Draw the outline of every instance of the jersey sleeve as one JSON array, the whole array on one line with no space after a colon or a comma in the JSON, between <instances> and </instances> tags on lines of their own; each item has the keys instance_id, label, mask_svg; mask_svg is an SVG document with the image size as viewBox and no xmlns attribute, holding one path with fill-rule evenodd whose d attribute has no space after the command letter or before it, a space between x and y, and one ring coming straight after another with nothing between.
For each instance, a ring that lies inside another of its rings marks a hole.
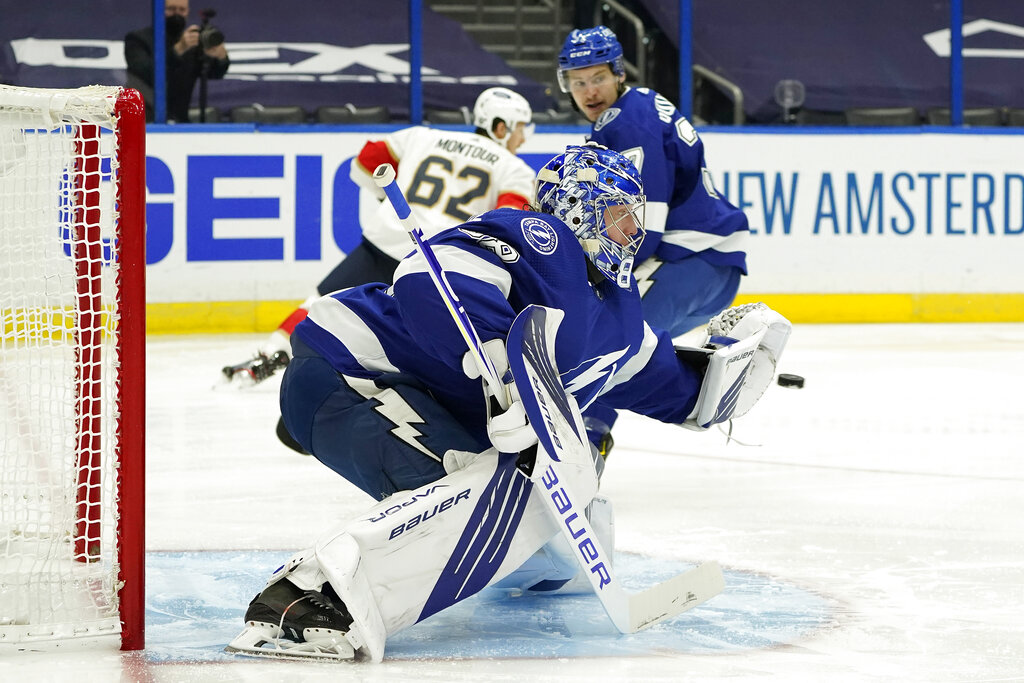
<instances>
[{"instance_id":1,"label":"jersey sleeve","mask_svg":"<svg viewBox=\"0 0 1024 683\"><path fill-rule=\"evenodd\" d=\"M367 141L351 165L350 174L351 179L359 186L370 191L380 199L384 198L384 193L373 180L372 175L378 166L385 163L392 165L397 174L409 137L416 128L403 129L387 135L383 140L373 140Z\"/></svg>"},{"instance_id":2,"label":"jersey sleeve","mask_svg":"<svg viewBox=\"0 0 1024 683\"><path fill-rule=\"evenodd\" d=\"M498 194L495 208L505 208L522 209L533 202L534 188L534 174L531 168L521 159L510 154L508 160L502 163L501 172L496 180Z\"/></svg>"},{"instance_id":3,"label":"jersey sleeve","mask_svg":"<svg viewBox=\"0 0 1024 683\"><path fill-rule=\"evenodd\" d=\"M635 367L626 366L621 374L616 376L614 385L600 396L601 402L618 409L626 409L666 423L681 424L695 407L703 377L695 369L680 362L675 352L672 339L667 332L654 330L645 324L645 339L640 351L630 362Z\"/></svg>"}]
</instances>

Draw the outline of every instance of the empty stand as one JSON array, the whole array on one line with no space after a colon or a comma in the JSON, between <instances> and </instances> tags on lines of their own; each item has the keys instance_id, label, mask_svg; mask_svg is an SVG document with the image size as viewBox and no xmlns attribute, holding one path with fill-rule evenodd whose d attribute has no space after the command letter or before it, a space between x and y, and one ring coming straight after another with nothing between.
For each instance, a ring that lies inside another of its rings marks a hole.
<instances>
[{"instance_id":1,"label":"empty stand","mask_svg":"<svg viewBox=\"0 0 1024 683\"><path fill-rule=\"evenodd\" d=\"M235 123L256 123L287 124L304 123L308 120L304 108L300 106L264 106L257 104L232 107L230 111L230 120Z\"/></svg>"},{"instance_id":2,"label":"empty stand","mask_svg":"<svg viewBox=\"0 0 1024 683\"><path fill-rule=\"evenodd\" d=\"M220 111L214 107L206 107L205 112L205 123L215 123L220 122L221 118ZM200 109L197 107L190 108L188 113L189 121L193 123L200 123Z\"/></svg>"},{"instance_id":3,"label":"empty stand","mask_svg":"<svg viewBox=\"0 0 1024 683\"><path fill-rule=\"evenodd\" d=\"M963 124L973 126L1000 126L1003 122L1002 111L998 108L992 107L990 108L972 108L963 110ZM925 115L928 125L938 125L947 126L951 125L951 110L947 108L930 108Z\"/></svg>"},{"instance_id":4,"label":"empty stand","mask_svg":"<svg viewBox=\"0 0 1024 683\"><path fill-rule=\"evenodd\" d=\"M427 108L424 113L424 118L428 123L439 124L453 124L472 125L472 113L470 109L465 106L455 110Z\"/></svg>"},{"instance_id":5,"label":"empty stand","mask_svg":"<svg viewBox=\"0 0 1024 683\"><path fill-rule=\"evenodd\" d=\"M386 123L390 121L390 113L388 107L383 105L378 106L360 107L349 103L339 106L321 106L316 109L315 120L320 123Z\"/></svg>"},{"instance_id":6,"label":"empty stand","mask_svg":"<svg viewBox=\"0 0 1024 683\"><path fill-rule=\"evenodd\" d=\"M921 119L917 110L912 107L895 107L893 108L850 108L845 110L845 117L848 125L855 126L917 126L921 124Z\"/></svg>"}]
</instances>

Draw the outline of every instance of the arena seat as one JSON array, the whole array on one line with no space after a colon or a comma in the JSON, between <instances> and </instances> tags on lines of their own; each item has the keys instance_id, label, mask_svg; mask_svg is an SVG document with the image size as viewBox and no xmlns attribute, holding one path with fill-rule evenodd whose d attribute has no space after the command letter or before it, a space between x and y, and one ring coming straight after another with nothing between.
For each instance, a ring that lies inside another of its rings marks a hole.
<instances>
[{"instance_id":1,"label":"arena seat","mask_svg":"<svg viewBox=\"0 0 1024 683\"><path fill-rule=\"evenodd\" d=\"M911 107L875 108L858 108L847 108L844 113L848 125L855 126L916 126L921 125L921 118L917 110Z\"/></svg>"},{"instance_id":2,"label":"arena seat","mask_svg":"<svg viewBox=\"0 0 1024 683\"><path fill-rule=\"evenodd\" d=\"M543 111L533 113L532 122L536 124L578 125L589 125L589 122L585 121L582 116L574 111L557 111L552 109L548 109Z\"/></svg>"},{"instance_id":3,"label":"arena seat","mask_svg":"<svg viewBox=\"0 0 1024 683\"><path fill-rule=\"evenodd\" d=\"M378 106L358 107L350 103L338 106L321 106L316 109L315 120L320 123L386 123L390 121L390 113L388 107L383 105Z\"/></svg>"},{"instance_id":4,"label":"arena seat","mask_svg":"<svg viewBox=\"0 0 1024 683\"><path fill-rule=\"evenodd\" d=\"M841 111L832 111L809 109L802 108L795 113L795 124L805 126L846 126L847 124L845 113Z\"/></svg>"},{"instance_id":5,"label":"arena seat","mask_svg":"<svg viewBox=\"0 0 1024 683\"><path fill-rule=\"evenodd\" d=\"M221 118L220 112L216 107L208 106L205 110L205 123L215 123L220 122ZM200 109L197 107L193 107L188 110L189 122L198 123L200 119Z\"/></svg>"},{"instance_id":6,"label":"arena seat","mask_svg":"<svg viewBox=\"0 0 1024 683\"><path fill-rule=\"evenodd\" d=\"M1006 126L1024 126L1024 108L1008 108L1006 111Z\"/></svg>"},{"instance_id":7,"label":"arena seat","mask_svg":"<svg viewBox=\"0 0 1024 683\"><path fill-rule=\"evenodd\" d=\"M427 108L424 113L424 118L426 122L436 124L455 124L472 125L473 118L471 110L464 106L454 110Z\"/></svg>"},{"instance_id":8,"label":"arena seat","mask_svg":"<svg viewBox=\"0 0 1024 683\"><path fill-rule=\"evenodd\" d=\"M303 107L297 105L287 106L265 106L257 104L232 107L230 111L230 118L233 123L274 123L278 124L297 123L306 123L307 115Z\"/></svg>"},{"instance_id":9,"label":"arena seat","mask_svg":"<svg viewBox=\"0 0 1024 683\"><path fill-rule=\"evenodd\" d=\"M992 107L990 108L972 108L963 110L963 124L973 126L1002 126L1002 111L998 108ZM951 125L951 112L950 108L937 107L929 109L926 113L926 120L929 125L938 125L947 126Z\"/></svg>"}]
</instances>

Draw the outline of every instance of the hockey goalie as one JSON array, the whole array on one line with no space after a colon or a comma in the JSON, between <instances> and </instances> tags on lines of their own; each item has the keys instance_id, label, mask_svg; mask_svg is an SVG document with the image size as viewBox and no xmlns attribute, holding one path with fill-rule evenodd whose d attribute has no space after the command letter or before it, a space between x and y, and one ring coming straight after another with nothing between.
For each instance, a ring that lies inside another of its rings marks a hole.
<instances>
[{"instance_id":1,"label":"hockey goalie","mask_svg":"<svg viewBox=\"0 0 1024 683\"><path fill-rule=\"evenodd\" d=\"M620 630L641 628L651 621L643 611L669 614L654 604L661 593L648 594L645 605L620 603L601 593L614 587L608 552L612 551L610 502L597 493L603 458L587 441L579 413L600 396L604 404L697 430L744 415L768 387L792 326L762 303L729 309L713 318L700 348L675 348L669 335L645 324L631 264L643 237L644 193L638 172L628 158L596 145L570 146L538 172L536 210L498 209L437 235L402 261L391 286L373 284L333 293L318 300L292 336L293 358L283 376L280 399L283 419L291 435L319 461L379 501L356 518L343 521L275 571L245 612L245 628L226 649L252 655L382 660L387 637L493 585L540 591L555 589L584 572ZM481 345L466 344L469 326Z\"/></svg>"}]
</instances>

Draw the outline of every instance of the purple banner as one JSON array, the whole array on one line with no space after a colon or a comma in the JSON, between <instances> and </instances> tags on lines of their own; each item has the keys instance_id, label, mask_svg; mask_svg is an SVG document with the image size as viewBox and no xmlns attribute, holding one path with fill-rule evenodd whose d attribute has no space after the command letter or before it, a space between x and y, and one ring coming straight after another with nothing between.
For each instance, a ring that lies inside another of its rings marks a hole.
<instances>
[{"instance_id":1,"label":"purple banner","mask_svg":"<svg viewBox=\"0 0 1024 683\"><path fill-rule=\"evenodd\" d=\"M293 4L272 0L212 0L209 4L217 13L212 23L224 33L232 65L224 79L209 81L208 104L222 109L255 103L266 105L300 105L311 111L321 105L388 106L395 118L409 118L409 32L408 3L403 0L305 0ZM126 82L123 42L125 33L151 25L151 3L96 0L86 3L60 3L59 12L53 5L0 0L0 82L35 87L70 88L93 84L120 85ZM509 68L502 59L484 50L456 22L423 7L423 107L453 109L471 105L482 90L499 84L522 93L536 110L557 106L546 85L530 79ZM193 4L188 24L199 23L199 12L208 6ZM198 86L192 104L197 103Z\"/></svg>"},{"instance_id":2,"label":"purple banner","mask_svg":"<svg viewBox=\"0 0 1024 683\"><path fill-rule=\"evenodd\" d=\"M738 85L743 91L748 117L759 121L779 112L773 97L775 83L786 78L800 80L806 87L805 108L838 111L853 107L949 107L950 2L871 0L841 3L812 0L693 0L693 63L703 65ZM964 0L964 107L1024 106L1024 88L1021 84L1024 67L1024 3L1001 0ZM647 10L673 44L677 45L679 0L635 0Z\"/></svg>"}]
</instances>

